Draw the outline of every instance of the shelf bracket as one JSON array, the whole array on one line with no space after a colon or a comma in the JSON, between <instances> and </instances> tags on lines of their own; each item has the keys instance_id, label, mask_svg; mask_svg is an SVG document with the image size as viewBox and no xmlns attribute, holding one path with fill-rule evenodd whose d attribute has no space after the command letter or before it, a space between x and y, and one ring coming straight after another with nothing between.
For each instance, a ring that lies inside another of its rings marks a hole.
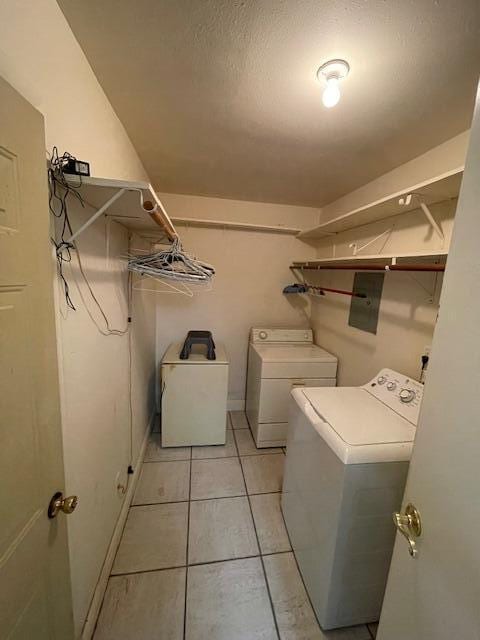
<instances>
[{"instance_id":1,"label":"shelf bracket","mask_svg":"<svg viewBox=\"0 0 480 640\"><path fill-rule=\"evenodd\" d=\"M89 218L86 222L63 243L66 246L71 245L76 238L81 234L89 227L117 200L128 190L125 188L121 188L101 207L97 210L95 214Z\"/></svg>"},{"instance_id":2,"label":"shelf bracket","mask_svg":"<svg viewBox=\"0 0 480 640\"><path fill-rule=\"evenodd\" d=\"M415 195L418 198L420 207L430 225L435 232L441 240L443 246L445 238L442 229L436 221L434 217L426 203L422 199L421 194L417 193L409 193L399 199L399 205L407 206L411 206L412 199Z\"/></svg>"},{"instance_id":3,"label":"shelf bracket","mask_svg":"<svg viewBox=\"0 0 480 640\"><path fill-rule=\"evenodd\" d=\"M423 212L433 229L442 241L442 247L445 239L444 235L442 230L434 218L429 208L425 203L421 201L420 206Z\"/></svg>"}]
</instances>

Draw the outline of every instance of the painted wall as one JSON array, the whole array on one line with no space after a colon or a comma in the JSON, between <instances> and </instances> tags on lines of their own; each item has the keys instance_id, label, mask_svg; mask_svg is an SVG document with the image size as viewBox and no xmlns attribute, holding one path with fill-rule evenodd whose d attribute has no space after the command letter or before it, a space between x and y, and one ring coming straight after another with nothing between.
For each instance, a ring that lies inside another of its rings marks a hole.
<instances>
[{"instance_id":1,"label":"painted wall","mask_svg":"<svg viewBox=\"0 0 480 640\"><path fill-rule=\"evenodd\" d=\"M410 188L415 185L464 166L467 147L470 132L468 130L451 139L404 164L323 207L321 214L321 221L325 222L342 214L373 202L384 197Z\"/></svg>"},{"instance_id":2,"label":"painted wall","mask_svg":"<svg viewBox=\"0 0 480 640\"><path fill-rule=\"evenodd\" d=\"M183 340L189 329L212 329L215 339L225 343L230 360L229 401L230 408L243 408L244 404L247 351L250 328L255 325L276 325L309 326L308 302L296 296L286 296L282 294L283 287L294 280L289 268L291 258L306 259L314 258L315 250L291 236L270 233L216 229L180 227L181 237L186 250L215 266L216 274L212 291L197 292L193 298L177 294L163 293L151 294L156 296L157 318L157 358L159 363L167 347L172 341ZM314 209L193 196L159 194L170 215L290 226L306 228L318 222L318 210Z\"/></svg>"},{"instance_id":3,"label":"painted wall","mask_svg":"<svg viewBox=\"0 0 480 640\"><path fill-rule=\"evenodd\" d=\"M69 519L70 556L76 627L79 634L85 621L90 604L122 506L126 489L132 477L126 473L130 464L135 468L154 408L155 309L150 297L143 293L134 291L132 295L130 334L104 336L106 325L79 269L77 253L73 253L72 263L64 268L76 311L67 308L61 282L57 279L58 327L65 467L66 476L65 491L79 496L79 504L74 517ZM129 239L127 230L117 223L98 220L77 241L84 273L112 328L124 332L128 329L128 278L124 257L128 253ZM70 208L71 223L75 229L91 211L88 206L86 212L77 205ZM138 239L134 239L135 246L142 246ZM109 256L105 253L108 244Z\"/></svg>"},{"instance_id":4,"label":"painted wall","mask_svg":"<svg viewBox=\"0 0 480 640\"><path fill-rule=\"evenodd\" d=\"M56 144L61 152L67 150L84 160L90 161L92 175L99 177L114 177L119 179L142 180L146 178L146 173L122 125L107 99L90 66L55 0L4 0L0 5L0 74L11 84L45 116L46 140L48 151Z\"/></svg>"},{"instance_id":5,"label":"painted wall","mask_svg":"<svg viewBox=\"0 0 480 640\"><path fill-rule=\"evenodd\" d=\"M426 345L431 345L438 311L438 302L442 279L433 275L416 274L417 283L406 273L387 273L384 282L378 325L376 335L348 326L350 299L339 295L328 295L323 299L315 298L312 303L312 325L314 329L316 342L339 358L338 385L355 386L365 383L384 367L392 368L416 379L420 377L421 357ZM311 279L325 286L350 290L353 286L354 272L337 272L334 276Z\"/></svg>"},{"instance_id":6,"label":"painted wall","mask_svg":"<svg viewBox=\"0 0 480 640\"><path fill-rule=\"evenodd\" d=\"M150 296L134 293L132 334L120 337L100 335L86 310L98 317L98 313L74 262L73 275L79 283L85 303L72 279L72 293L78 311L66 311L60 291L58 297L58 337L67 492L77 494L80 499L76 515L68 520L76 632L80 634L124 499L116 487L127 482L126 471L131 459L136 460L154 407L155 309ZM8 0L0 4L0 74L28 99L45 117L47 151L54 145L90 162L92 175L133 180L146 180L145 171L124 129L107 99L55 1L51 0ZM123 261L119 258L128 250L128 233L116 223L110 223L110 262L106 261L106 229L104 220L100 220L78 240L85 272L113 327L126 327L126 279ZM74 228L91 213L73 206L71 212ZM132 436L130 428L130 408L129 345L130 339L132 357Z\"/></svg>"},{"instance_id":7,"label":"painted wall","mask_svg":"<svg viewBox=\"0 0 480 640\"><path fill-rule=\"evenodd\" d=\"M439 298L442 282L442 275L420 273L392 272L385 275L378 325L376 335L348 326L350 299L339 295L333 295L312 299L311 320L317 343L339 357L338 382L342 385L357 385L365 383L383 367L389 367L416 378L420 375L421 358L426 346L431 345L439 308ZM431 211L443 230L445 238L444 242L433 232L420 209L342 233L331 239L317 240L317 257L350 256L354 253L351 243L356 243L359 248L385 232L389 232L359 253L368 254L423 251L431 252L447 250L450 242L456 206L455 199L431 206ZM322 209L321 219L326 220L457 168L464 165L469 136L467 131L339 199ZM320 274L309 273L308 279L315 284L350 290L353 285L354 271L325 271Z\"/></svg>"}]
</instances>

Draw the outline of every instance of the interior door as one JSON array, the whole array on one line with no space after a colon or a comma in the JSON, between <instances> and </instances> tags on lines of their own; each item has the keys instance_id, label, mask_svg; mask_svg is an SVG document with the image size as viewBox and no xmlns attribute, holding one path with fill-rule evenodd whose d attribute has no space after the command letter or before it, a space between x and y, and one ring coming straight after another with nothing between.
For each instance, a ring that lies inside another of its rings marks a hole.
<instances>
[{"instance_id":1,"label":"interior door","mask_svg":"<svg viewBox=\"0 0 480 640\"><path fill-rule=\"evenodd\" d=\"M404 507L412 502L421 515L422 532L416 540L418 556L409 556L407 541L402 535L397 535L378 634L378 640L453 640L478 640L480 635L480 298L480 116L478 97L440 306L439 320L435 334L421 414L404 499Z\"/></svg>"},{"instance_id":2,"label":"interior door","mask_svg":"<svg viewBox=\"0 0 480 640\"><path fill-rule=\"evenodd\" d=\"M65 515L49 520L47 510L51 496L63 488L63 466L53 296L53 282L43 117L9 85L0 77L0 438L0 638L11 640L68 640L73 637L71 596Z\"/></svg>"}]
</instances>

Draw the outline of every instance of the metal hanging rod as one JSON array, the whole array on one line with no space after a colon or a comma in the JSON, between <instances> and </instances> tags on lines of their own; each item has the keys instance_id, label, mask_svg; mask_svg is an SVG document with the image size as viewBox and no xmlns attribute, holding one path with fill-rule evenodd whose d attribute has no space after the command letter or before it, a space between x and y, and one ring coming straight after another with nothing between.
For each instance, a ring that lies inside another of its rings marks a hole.
<instances>
[{"instance_id":1,"label":"metal hanging rod","mask_svg":"<svg viewBox=\"0 0 480 640\"><path fill-rule=\"evenodd\" d=\"M317 295L323 296L326 292L340 294L360 298L367 298L366 294L359 293L351 291L326 287L313 285L310 285L306 283L294 283L293 285L289 285L283 289L283 294L302 293L308 293L311 291L317 292Z\"/></svg>"},{"instance_id":2,"label":"metal hanging rod","mask_svg":"<svg viewBox=\"0 0 480 640\"><path fill-rule=\"evenodd\" d=\"M309 290L313 290L318 291L320 295L325 295L325 292L340 294L364 299L368 296L365 294L355 292L346 290L331 288L319 286L307 285Z\"/></svg>"}]
</instances>

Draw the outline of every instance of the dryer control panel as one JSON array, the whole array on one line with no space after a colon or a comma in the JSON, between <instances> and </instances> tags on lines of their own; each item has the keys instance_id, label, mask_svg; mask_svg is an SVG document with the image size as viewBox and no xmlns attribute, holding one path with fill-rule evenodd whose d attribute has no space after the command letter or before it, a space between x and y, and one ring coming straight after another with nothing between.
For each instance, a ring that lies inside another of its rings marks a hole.
<instances>
[{"instance_id":1,"label":"dryer control panel","mask_svg":"<svg viewBox=\"0 0 480 640\"><path fill-rule=\"evenodd\" d=\"M417 381L393 370L387 369L382 369L371 381L363 386L366 390L379 400L409 421L417 426L420 408L423 395L423 385Z\"/></svg>"},{"instance_id":2,"label":"dryer control panel","mask_svg":"<svg viewBox=\"0 0 480 640\"><path fill-rule=\"evenodd\" d=\"M309 328L301 329L303 328L266 328L260 327L251 329L251 343L268 343L272 342L277 343L313 343L313 331Z\"/></svg>"}]
</instances>

